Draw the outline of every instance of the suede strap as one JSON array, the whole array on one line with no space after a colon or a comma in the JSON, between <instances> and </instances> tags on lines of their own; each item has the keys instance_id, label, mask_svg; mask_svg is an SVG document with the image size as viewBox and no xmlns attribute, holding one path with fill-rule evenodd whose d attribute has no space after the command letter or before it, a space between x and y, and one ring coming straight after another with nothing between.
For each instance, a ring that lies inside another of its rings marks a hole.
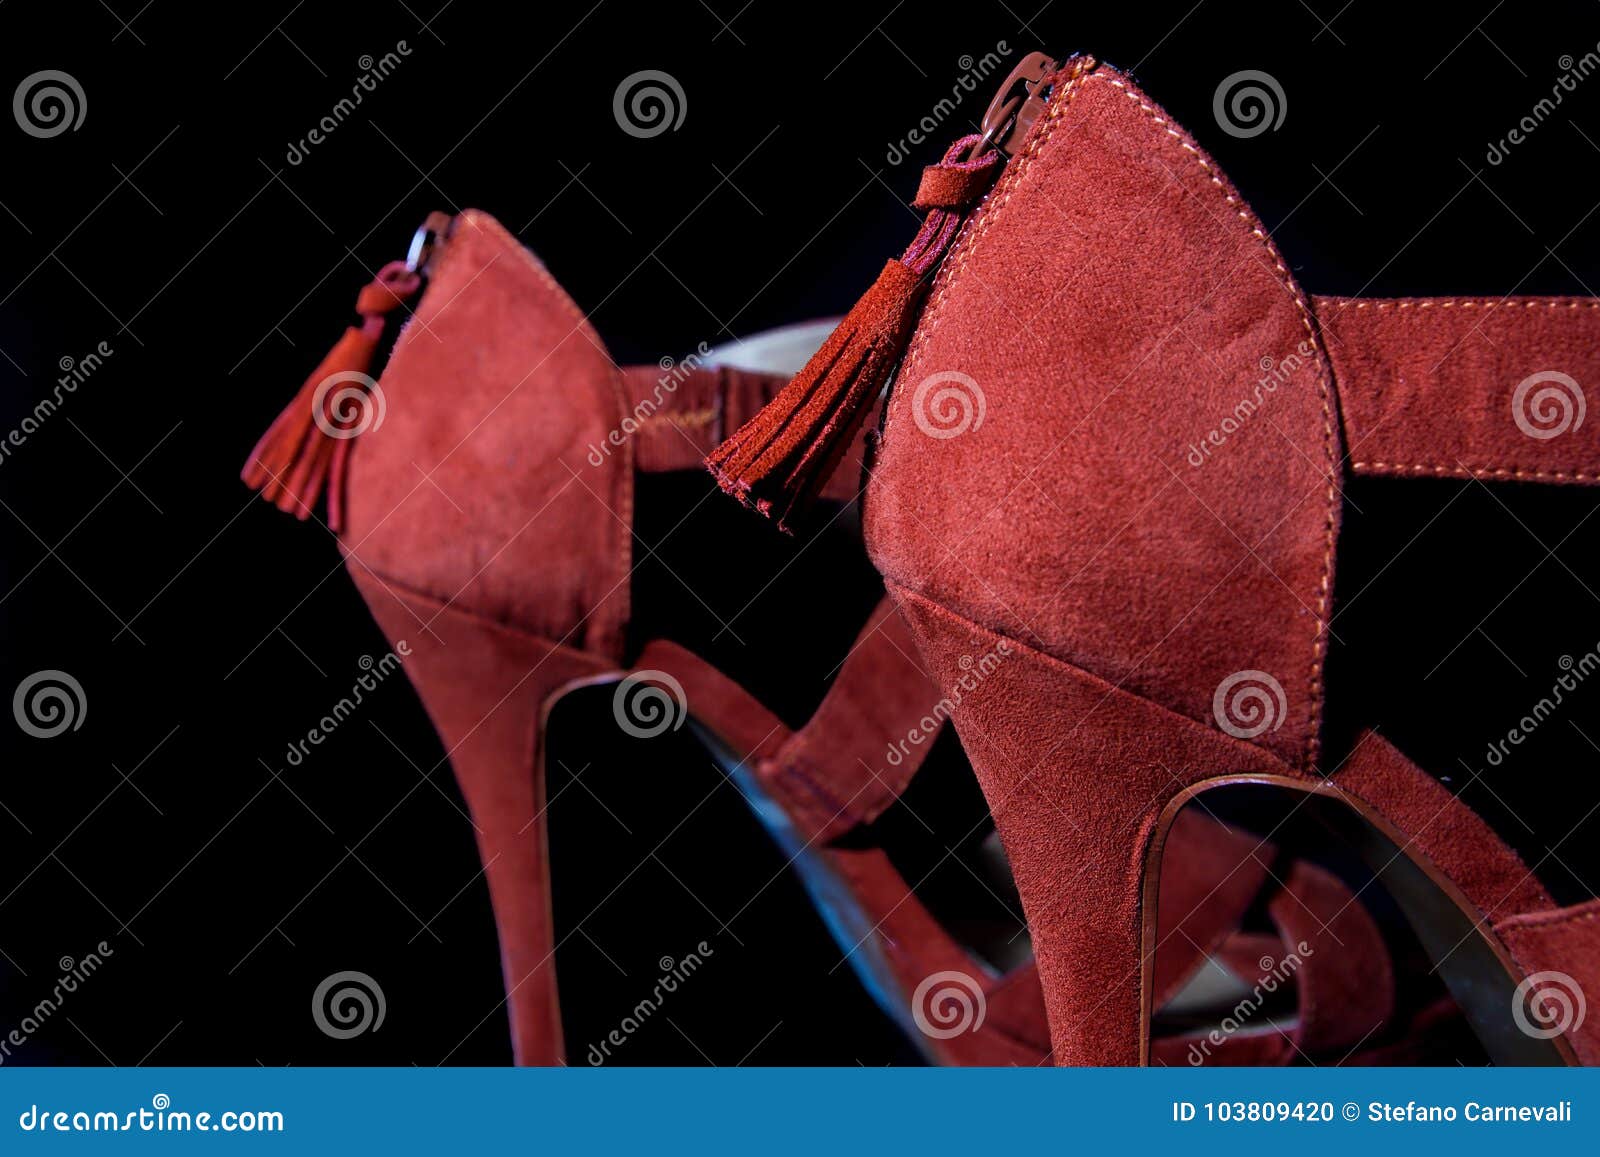
<instances>
[{"instance_id":1,"label":"suede strap","mask_svg":"<svg viewBox=\"0 0 1600 1157\"><path fill-rule=\"evenodd\" d=\"M705 455L762 409L790 380L787 376L726 366L665 367L648 365L622 368L622 382L630 409L616 438L634 438L636 468L644 474L703 469ZM844 454L842 467L829 478L819 496L826 501L849 502L859 494L862 459L867 432L875 426L870 413Z\"/></svg>"},{"instance_id":2,"label":"suede strap","mask_svg":"<svg viewBox=\"0 0 1600 1157\"><path fill-rule=\"evenodd\" d=\"M1313 304L1336 379L1350 471L1356 474L1501 479L1590 484L1600 482L1600 418L1588 419L1586 394L1600 387L1600 300L1576 297L1376 300L1318 297Z\"/></svg>"},{"instance_id":3,"label":"suede strap","mask_svg":"<svg viewBox=\"0 0 1600 1157\"><path fill-rule=\"evenodd\" d=\"M876 818L899 798L911 781L948 717L949 702L923 669L916 646L892 600L886 595L870 616L813 717L759 770L808 834L823 843Z\"/></svg>"},{"instance_id":4,"label":"suede strap","mask_svg":"<svg viewBox=\"0 0 1600 1157\"><path fill-rule=\"evenodd\" d=\"M823 844L880 815L899 798L921 765L944 721L939 693L917 661L915 646L891 600L884 598L870 616L816 711L803 727L791 732L741 687L686 649L664 639L647 645L635 666L669 671L683 686L690 714L721 736L759 775L770 792L782 803L804 838Z\"/></svg>"}]
</instances>

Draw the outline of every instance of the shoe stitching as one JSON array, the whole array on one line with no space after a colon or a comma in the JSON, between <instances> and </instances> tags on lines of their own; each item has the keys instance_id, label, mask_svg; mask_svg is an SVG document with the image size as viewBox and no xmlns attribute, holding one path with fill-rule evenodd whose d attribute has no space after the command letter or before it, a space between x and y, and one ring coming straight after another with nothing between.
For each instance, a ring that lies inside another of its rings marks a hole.
<instances>
[{"instance_id":1,"label":"shoe stitching","mask_svg":"<svg viewBox=\"0 0 1600 1157\"><path fill-rule=\"evenodd\" d=\"M1310 704L1305 756L1307 770L1315 770L1319 753L1323 690L1322 675L1326 656L1327 612L1331 592L1338 509L1336 433L1330 385L1330 364L1305 297L1294 281L1276 248L1249 207L1228 186L1196 146L1121 80L1098 73L1088 79L1103 79L1120 90L1185 150L1222 194L1261 245L1278 272L1280 282L1293 298L1311 343L1318 355L1317 386L1323 421L1323 446L1327 481L1322 574L1317 595L1317 608L1309 686Z\"/></svg>"},{"instance_id":2,"label":"shoe stitching","mask_svg":"<svg viewBox=\"0 0 1600 1157\"><path fill-rule=\"evenodd\" d=\"M1353 470L1374 473L1401 474L1432 474L1437 476L1470 479L1489 477L1501 479L1565 482L1600 482L1600 474L1577 471L1553 471L1536 468L1489 466L1470 466L1421 463L1393 463L1381 461L1357 461L1350 463Z\"/></svg>"}]
</instances>

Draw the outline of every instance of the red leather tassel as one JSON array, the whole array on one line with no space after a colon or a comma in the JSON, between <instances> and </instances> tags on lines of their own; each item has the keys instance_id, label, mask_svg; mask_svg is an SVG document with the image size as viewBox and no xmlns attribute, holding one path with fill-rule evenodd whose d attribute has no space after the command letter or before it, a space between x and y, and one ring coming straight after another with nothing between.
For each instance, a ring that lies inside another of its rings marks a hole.
<instances>
[{"instance_id":1,"label":"red leather tassel","mask_svg":"<svg viewBox=\"0 0 1600 1157\"><path fill-rule=\"evenodd\" d=\"M809 507L839 463L875 399L883 391L911 336L933 271L948 250L968 212L993 183L1004 161L1001 153L991 151L973 160L962 160L981 140L976 134L955 143L940 164L925 170L914 207L929 210L922 229L904 255L887 263L877 279L803 369L771 402L709 455L706 464L722 489L790 531L792 520Z\"/></svg>"},{"instance_id":2,"label":"red leather tassel","mask_svg":"<svg viewBox=\"0 0 1600 1157\"><path fill-rule=\"evenodd\" d=\"M386 265L358 297L356 309L364 318L361 326L348 328L254 448L241 473L242 481L280 509L305 521L312 513L317 499L327 490L329 527L337 533L343 522L343 484L350 440L375 424L375 414L381 414L381 394L374 400L375 383L370 376L374 355L385 328L385 317L417 293L422 279L401 261Z\"/></svg>"}]
</instances>

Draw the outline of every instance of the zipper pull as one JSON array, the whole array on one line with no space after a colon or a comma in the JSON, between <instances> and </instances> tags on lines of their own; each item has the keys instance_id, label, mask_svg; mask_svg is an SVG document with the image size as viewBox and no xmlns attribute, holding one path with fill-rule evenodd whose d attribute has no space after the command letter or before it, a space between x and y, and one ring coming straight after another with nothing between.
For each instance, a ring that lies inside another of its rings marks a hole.
<instances>
[{"instance_id":1,"label":"zipper pull","mask_svg":"<svg viewBox=\"0 0 1600 1157\"><path fill-rule=\"evenodd\" d=\"M842 459L873 402L881 394L906 349L931 280L965 221L993 184L1045 106L1050 80L1061 67L1045 53L1030 53L1011 72L987 108L978 133L956 140L939 163L924 170L913 208L927 212L920 232L901 256L888 262L880 275L809 362L773 400L708 456L706 465L723 490L774 521L781 532L790 532L793 519L810 506Z\"/></svg>"},{"instance_id":2,"label":"zipper pull","mask_svg":"<svg viewBox=\"0 0 1600 1157\"><path fill-rule=\"evenodd\" d=\"M1016 154L1027 134L1046 106L1048 94L1046 80L1059 70L1059 63L1041 51L1027 55L1010 73L992 100L981 123L980 147L990 142L1009 159ZM1090 62L1083 67L1093 67Z\"/></svg>"},{"instance_id":3,"label":"zipper pull","mask_svg":"<svg viewBox=\"0 0 1600 1157\"><path fill-rule=\"evenodd\" d=\"M319 497L326 491L329 528L338 533L343 521L344 484L351 440L375 423L383 409L374 407L369 395L377 385L369 374L390 313L402 308L420 290L430 261L438 256L453 220L448 214L433 213L416 232L407 259L386 264L373 281L361 290L355 308L363 324L349 327L253 449L240 475L245 484L282 510L302 520L309 518Z\"/></svg>"}]
</instances>

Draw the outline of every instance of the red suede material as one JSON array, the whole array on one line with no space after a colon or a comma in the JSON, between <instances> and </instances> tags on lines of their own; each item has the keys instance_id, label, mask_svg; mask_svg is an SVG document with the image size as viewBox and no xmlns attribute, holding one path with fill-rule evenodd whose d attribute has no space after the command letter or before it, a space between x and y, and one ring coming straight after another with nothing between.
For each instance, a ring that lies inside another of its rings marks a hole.
<instances>
[{"instance_id":1,"label":"red suede material","mask_svg":"<svg viewBox=\"0 0 1600 1157\"><path fill-rule=\"evenodd\" d=\"M863 429L864 421L890 374L911 330L927 285L918 272L894 258L807 364L765 409L713 451L705 463L722 489L775 521L781 531L790 529L790 519L804 510L822 491Z\"/></svg>"},{"instance_id":2,"label":"red suede material","mask_svg":"<svg viewBox=\"0 0 1600 1157\"><path fill-rule=\"evenodd\" d=\"M602 661L412 593L357 568L352 576L385 636L410 648L402 663L441 738L471 813L497 921L516 1063L558 1065L564 1056L557 1000L542 779L537 766L542 704L560 685L605 669Z\"/></svg>"},{"instance_id":3,"label":"red suede material","mask_svg":"<svg viewBox=\"0 0 1600 1157\"><path fill-rule=\"evenodd\" d=\"M1600 419L1578 420L1588 401L1583 393L1600 381L1600 302L1587 297L1509 298L1498 299L1315 299L1316 313L1336 375L1350 468L1355 473L1492 478L1593 484L1600 481ZM1544 370L1566 374L1575 384L1549 383L1550 394L1541 400L1539 383L1517 399L1518 386Z\"/></svg>"},{"instance_id":4,"label":"red suede material","mask_svg":"<svg viewBox=\"0 0 1600 1157\"><path fill-rule=\"evenodd\" d=\"M991 186L1004 163L1004 156L997 151L988 151L979 163L966 165L944 164L929 166L924 170L911 208L918 211L963 209L975 203Z\"/></svg>"},{"instance_id":5,"label":"red suede material","mask_svg":"<svg viewBox=\"0 0 1600 1157\"><path fill-rule=\"evenodd\" d=\"M1050 1045L1047 1019L1036 966L1031 962L1015 969L1003 976L987 991L988 1021L998 1031L1026 1048L1036 1064L1048 1064Z\"/></svg>"},{"instance_id":6,"label":"red suede material","mask_svg":"<svg viewBox=\"0 0 1600 1157\"><path fill-rule=\"evenodd\" d=\"M1219 1034L1220 1039L1198 1034L1205 1047L1197 1054L1183 1053L1185 1063L1195 1063L1195 1054L1211 1065L1273 1065L1342 1054L1373 1037L1390 1019L1394 1011L1394 979L1387 946L1370 914L1336 876L1306 861L1294 860L1276 865L1267 906L1278 934L1232 932L1207 952L1245 983L1264 992L1293 984L1298 1007L1296 1023L1289 1029L1240 1023L1242 1029ZM1183 831L1175 821L1163 860L1161 904L1167 906L1168 877L1187 874L1188 856L1179 856L1178 838L1185 837L1187 847L1203 832ZM1239 854L1270 861L1274 851L1242 833L1231 833ZM1174 1063L1178 1045L1193 1038L1153 1041L1153 1063Z\"/></svg>"},{"instance_id":7,"label":"red suede material","mask_svg":"<svg viewBox=\"0 0 1600 1157\"><path fill-rule=\"evenodd\" d=\"M646 473L703 469L705 457L731 433L746 424L789 383L788 377L725 366L664 369L656 365L623 368L623 385L630 413L619 428L619 437L632 436L636 470ZM842 457L839 467L827 478L818 498L848 503L858 496L865 438L877 411L874 404Z\"/></svg>"},{"instance_id":8,"label":"red suede material","mask_svg":"<svg viewBox=\"0 0 1600 1157\"><path fill-rule=\"evenodd\" d=\"M830 848L826 854L831 865L850 883L852 892L873 921L875 932L903 997L909 1004L920 982L938 972L960 972L984 990L985 1016L981 1027L944 1039L930 1037L922 1043L930 1047L944 1065L1039 1064L1044 1053L1028 1040L1041 1036L1039 1025L1025 1021L1031 1002L1016 995L1004 978L996 978L950 937L915 896L882 850ZM1000 1021L990 1021L987 995L998 986L1008 989ZM1031 970L1023 970L1016 983L1027 984Z\"/></svg>"},{"instance_id":9,"label":"red suede material","mask_svg":"<svg viewBox=\"0 0 1600 1157\"><path fill-rule=\"evenodd\" d=\"M1159 1008L1179 990L1231 934L1260 889L1277 849L1243 832L1227 827L1196 808L1185 808L1174 820L1169 831L1167 861L1172 870L1160 873L1158 901L1158 939L1153 966L1151 1008Z\"/></svg>"},{"instance_id":10,"label":"red suede material","mask_svg":"<svg viewBox=\"0 0 1600 1157\"><path fill-rule=\"evenodd\" d=\"M1408 854L1419 854L1431 862L1483 913L1495 919L1549 908L1552 902L1538 879L1480 817L1378 734L1364 732L1334 778L1337 786L1373 806L1386 821L1403 833Z\"/></svg>"},{"instance_id":11,"label":"red suede material","mask_svg":"<svg viewBox=\"0 0 1600 1157\"><path fill-rule=\"evenodd\" d=\"M1369 913L1336 876L1306 861L1296 861L1268 907L1283 939L1282 950L1273 958L1279 965L1291 953L1301 962L1294 973L1300 1012L1295 1038L1298 1048L1312 1054L1356 1047L1382 1028L1394 1014L1395 988L1386 943Z\"/></svg>"},{"instance_id":12,"label":"red suede material","mask_svg":"<svg viewBox=\"0 0 1600 1157\"><path fill-rule=\"evenodd\" d=\"M1309 1058L1297 1050L1293 1036L1275 1028L1238 1032L1210 1040L1203 1031L1189 1036L1165 1037L1152 1042L1152 1064L1194 1064L1191 1043L1201 1043L1210 1051L1200 1054L1207 1067L1253 1066L1264 1067L1303 1063L1382 1067L1448 1064L1473 1049L1474 1036L1456 1006L1447 996L1423 1008L1388 1035L1393 1038L1383 1044L1366 1045L1354 1051L1336 1051L1321 1058Z\"/></svg>"},{"instance_id":13,"label":"red suede material","mask_svg":"<svg viewBox=\"0 0 1600 1157\"><path fill-rule=\"evenodd\" d=\"M790 737L789 729L739 685L691 652L671 641L657 640L646 645L636 659L634 670L663 670L678 680L684 692L684 709L728 744L741 759L748 761L762 760L776 755Z\"/></svg>"},{"instance_id":14,"label":"red suede material","mask_svg":"<svg viewBox=\"0 0 1600 1157\"><path fill-rule=\"evenodd\" d=\"M1151 1065L1175 1066L1193 1064L1194 1049L1203 1045L1208 1051L1202 1054L1205 1067L1279 1067L1293 1063L1296 1055L1292 1039L1280 1030L1266 1026L1247 1031L1237 1031L1230 1034L1218 1034L1217 1040L1208 1040L1204 1033L1183 1036L1158 1038L1151 1043Z\"/></svg>"},{"instance_id":15,"label":"red suede material","mask_svg":"<svg viewBox=\"0 0 1600 1157\"><path fill-rule=\"evenodd\" d=\"M1104 67L1059 85L1024 145L945 261L893 393L864 509L869 551L891 581L1210 727L1218 685L1238 671L1263 670L1282 686L1286 709L1256 742L1298 768L1314 763L1338 496L1334 480L1340 445L1326 364L1303 296L1253 215L1202 151L1116 71ZM918 384L936 373L964 373L985 402L984 418L955 437L927 437L928 414L917 412ZM1195 468L1186 459L1276 364L1299 365L1248 420Z\"/></svg>"},{"instance_id":16,"label":"red suede material","mask_svg":"<svg viewBox=\"0 0 1600 1157\"><path fill-rule=\"evenodd\" d=\"M602 445L624 417L619 376L591 327L534 256L485 213L462 213L380 380L386 411L382 424L362 435L350 455L345 548L380 574L405 576L409 585L474 613L598 654L619 658L628 610L632 450L627 440L597 466L588 461L590 447Z\"/></svg>"},{"instance_id":17,"label":"red suede material","mask_svg":"<svg viewBox=\"0 0 1600 1157\"><path fill-rule=\"evenodd\" d=\"M891 599L885 597L865 624L813 717L784 744L780 752L757 768L771 792L780 797L803 833L822 842L833 839L861 823L873 820L897 800L921 764L948 714L949 700L934 686L921 664L916 645ZM898 762L888 761L892 749Z\"/></svg>"},{"instance_id":18,"label":"red suede material","mask_svg":"<svg viewBox=\"0 0 1600 1157\"><path fill-rule=\"evenodd\" d=\"M811 843L820 845L881 813L904 790L927 747L916 749L898 769L880 767L884 735L904 733L906 720L880 718L887 709L920 712L936 692L913 660L915 643L888 599L870 620L814 717L793 736L742 688L680 646L662 640L645 646L636 667L666 671L681 682L687 711L748 759L757 760L768 787ZM943 1063L955 1065L1038 1064L1048 1059L1048 1030L1036 970L1031 964L996 978L948 935L881 850L833 847L824 852L880 935L897 983L907 1000L924 978L941 971L958 971L981 983L987 999L986 1021L978 1031L931 1043ZM1262 884L1276 849L1188 808L1171 825L1161 886L1161 925L1155 963L1157 1004L1178 989L1215 947L1226 943ZM1387 951L1379 940L1371 967L1386 973ZM1334 920L1332 908L1301 888L1324 918ZM815 802L826 798L822 815Z\"/></svg>"},{"instance_id":19,"label":"red suede material","mask_svg":"<svg viewBox=\"0 0 1600 1157\"><path fill-rule=\"evenodd\" d=\"M311 516L327 466L328 440L315 426L315 396L321 383L334 374L363 373L370 369L377 337L355 326L348 327L254 448L241 473L242 480L279 508L303 521Z\"/></svg>"},{"instance_id":20,"label":"red suede material","mask_svg":"<svg viewBox=\"0 0 1600 1157\"><path fill-rule=\"evenodd\" d=\"M1004 659L957 706L953 718L988 800L1015 875L1029 924L1048 1010L1055 1060L1063 1064L1137 1064L1144 1028L1141 1012L1142 896L1145 852L1164 803L1189 784L1228 773L1299 775L1258 746L1225 736L1032 648L1010 641ZM952 680L961 670L959 656L992 652L1004 639L907 590L892 588L937 681Z\"/></svg>"},{"instance_id":21,"label":"red suede material","mask_svg":"<svg viewBox=\"0 0 1600 1157\"><path fill-rule=\"evenodd\" d=\"M518 1060L553 1064L560 1056L536 740L542 704L562 682L615 669L627 614L627 533L633 468L675 469L707 400L753 408L776 384L764 375L693 370L659 427L611 440L655 378L634 370L629 391L572 304L536 262L488 217L463 214L381 382L386 422L362 436L351 460L349 566L385 633L412 645L409 672L451 756L477 826L500 930ZM887 775L877 756L938 700L895 619L874 618L867 645L846 665L816 720L792 740L738 687L683 653L648 647L639 664L679 672L687 694L735 744L762 758L781 742L807 781L864 801L852 820L871 818L889 804L916 764ZM1105 961L1120 961L1138 912L1137 879L1090 869L1078 895L1106 929L1062 930L1061 905L1034 885L1023 888L1031 919L1042 908L1056 995L1050 1001L1057 1055L1130 1059L1106 1024L1137 1018L1139 979L1107 981ZM1087 736L1092 752L1122 752L1139 766L1133 778L1165 791L1194 776L1245 767L1286 769L1267 754L1191 724L1081 672L1031 653L1009 658L991 678L997 687L1030 664L1045 664L1069 687L1052 718L1087 718L1092 702L1109 698ZM881 853L827 851L856 886L859 898L892 934L898 973L912 986L947 960L982 971L938 926ZM993 1032L948 1047L964 1063L1035 1063L1039 1036L1025 972L989 984L1006 994ZM1069 814L1100 833L1090 842L1132 864L1154 818L1096 791L1088 807ZM1211 863L1203 846L1195 878L1220 871L1221 899L1207 887L1192 907L1197 939L1211 944L1238 911L1231 875L1249 866ZM1178 731L1170 772L1140 758L1132 736L1155 725ZM1037 825L1061 824L1059 809L1040 812L1031 798L1000 824L1009 849ZM1055 869L1081 862L1070 823L1055 835ZM1095 763L1077 751L1048 774L1080 777ZM1188 839L1176 832L1168 848L1173 861L1188 863ZM966 669L941 667L936 685L953 686ZM1004 727L1007 746L1030 738L1013 720ZM1029 847L1036 883L1051 882ZM1042 703L1022 697L1039 721Z\"/></svg>"},{"instance_id":22,"label":"red suede material","mask_svg":"<svg viewBox=\"0 0 1600 1157\"><path fill-rule=\"evenodd\" d=\"M343 524L345 471L349 453L349 436L335 437L331 431L348 431L364 417L365 407L346 396L347 392L364 393L367 375L388 314L402 307L420 289L421 277L401 262L390 262L358 295L355 311L364 317L361 327L349 327L254 448L241 474L242 480L280 508L303 521L310 517L325 483L328 491L327 523L337 533Z\"/></svg>"},{"instance_id":23,"label":"red suede material","mask_svg":"<svg viewBox=\"0 0 1600 1157\"><path fill-rule=\"evenodd\" d=\"M1562 909L1519 915L1498 922L1494 929L1529 977L1546 972L1560 975L1542 977L1522 1003L1531 1024L1543 1030L1562 1023L1572 1026L1564 1033L1580 1061L1587 1065L1600 1064L1600 1010L1590 1007L1580 1022L1578 1018L1579 1003L1600 997L1600 898ZM1552 998L1559 989L1568 1001L1568 1012L1563 1016L1558 996L1548 1007L1555 1017L1553 1022L1537 1017L1539 989L1550 984Z\"/></svg>"},{"instance_id":24,"label":"red suede material","mask_svg":"<svg viewBox=\"0 0 1600 1157\"><path fill-rule=\"evenodd\" d=\"M623 368L623 383L631 416L619 433L635 440L635 468L645 473L702 469L704 456L730 431L760 410L789 380L783 376L722 367L677 366L667 369L654 365Z\"/></svg>"},{"instance_id":25,"label":"red suede material","mask_svg":"<svg viewBox=\"0 0 1600 1157\"><path fill-rule=\"evenodd\" d=\"M1319 768L1326 630L1338 527L1343 426L1357 471L1591 481L1600 461L1595 423L1581 423L1582 387L1530 392L1526 379L1545 370L1593 378L1599 306L1569 299L1470 303L1318 303L1314 314L1255 217L1200 148L1125 78L1105 67L1058 77L1049 107L943 264L891 395L863 512L869 551L902 604L937 678L948 678L957 656L1009 638L1014 653L954 715L1009 852L1032 928L1058 1062L1135 1063L1140 1036L1138 979L1109 977L1140 959L1142 850L1162 804L1188 783L1229 772L1306 773ZM1371 803L1486 913L1526 913L1549 907L1540 884L1478 818L1386 744L1368 736L1339 776L1339 785ZM1314 972L1305 999L1345 1012L1306 1018L1311 1045L1331 1048L1387 1019L1394 991L1355 968ZM923 386L956 377L970 402L959 431L932 429ZM1254 715L1226 711L1236 678L1269 689ZM1363 958L1383 948L1364 913L1334 922L1360 944ZM1312 932L1286 909L1273 913L1289 931ZM1568 429L1548 439L1526 432L1564 420Z\"/></svg>"}]
</instances>

